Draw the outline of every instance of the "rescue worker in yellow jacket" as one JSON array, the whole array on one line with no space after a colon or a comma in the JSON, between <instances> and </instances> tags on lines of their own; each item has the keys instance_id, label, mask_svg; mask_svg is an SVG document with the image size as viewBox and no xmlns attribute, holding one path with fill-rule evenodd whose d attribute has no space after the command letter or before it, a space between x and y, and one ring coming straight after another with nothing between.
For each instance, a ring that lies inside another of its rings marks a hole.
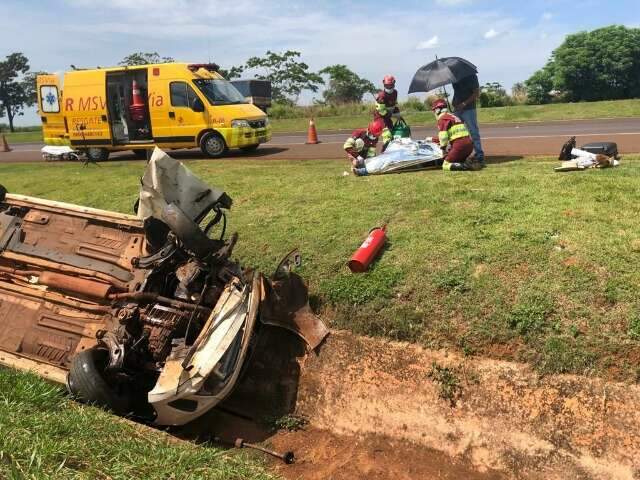
<instances>
[{"instance_id":1,"label":"rescue worker in yellow jacket","mask_svg":"<svg viewBox=\"0 0 640 480\"><path fill-rule=\"evenodd\" d=\"M432 108L437 120L437 124L439 132L438 137L433 137L432 140L440 145L444 153L444 157L442 166L443 170L459 171L472 170L478 170L481 166L476 162L472 162L469 157L473 151L473 144L469 132L464 123L455 115L449 112L446 101L439 99L433 103Z\"/></svg>"},{"instance_id":2,"label":"rescue worker in yellow jacket","mask_svg":"<svg viewBox=\"0 0 640 480\"><path fill-rule=\"evenodd\" d=\"M382 120L378 119L373 121L369 124L367 129L356 129L346 141L343 147L347 154L347 158L351 163L353 169L365 167L365 160L375 156L378 140L381 136L385 139L385 135L390 137L390 133L384 124Z\"/></svg>"}]
</instances>

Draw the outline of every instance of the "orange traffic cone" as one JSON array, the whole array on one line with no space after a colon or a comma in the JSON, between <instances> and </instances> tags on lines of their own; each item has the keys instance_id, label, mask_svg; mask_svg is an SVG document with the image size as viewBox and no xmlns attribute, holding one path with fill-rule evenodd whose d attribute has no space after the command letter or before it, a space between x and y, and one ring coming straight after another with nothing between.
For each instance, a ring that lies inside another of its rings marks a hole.
<instances>
[{"instance_id":1,"label":"orange traffic cone","mask_svg":"<svg viewBox=\"0 0 640 480\"><path fill-rule=\"evenodd\" d=\"M311 118L309 124L308 133L307 144L317 144L321 142L318 140L318 136L315 124L313 118Z\"/></svg>"},{"instance_id":2,"label":"orange traffic cone","mask_svg":"<svg viewBox=\"0 0 640 480\"><path fill-rule=\"evenodd\" d=\"M145 106L141 91L135 78L132 82L132 102L129 107L131 119L136 122L140 122L144 121L145 117Z\"/></svg>"},{"instance_id":3,"label":"orange traffic cone","mask_svg":"<svg viewBox=\"0 0 640 480\"><path fill-rule=\"evenodd\" d=\"M11 152L12 150L9 146L6 139L5 135L2 135L3 143L3 152Z\"/></svg>"}]
</instances>

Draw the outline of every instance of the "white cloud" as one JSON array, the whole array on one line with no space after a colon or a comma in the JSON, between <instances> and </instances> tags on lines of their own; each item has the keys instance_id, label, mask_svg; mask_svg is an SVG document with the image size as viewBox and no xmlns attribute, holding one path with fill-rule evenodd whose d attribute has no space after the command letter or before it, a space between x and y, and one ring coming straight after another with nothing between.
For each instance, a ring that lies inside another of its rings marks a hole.
<instances>
[{"instance_id":1,"label":"white cloud","mask_svg":"<svg viewBox=\"0 0 640 480\"><path fill-rule=\"evenodd\" d=\"M497 37L499 34L499 32L492 28L491 29L484 33L484 38L487 39L491 39Z\"/></svg>"},{"instance_id":2,"label":"white cloud","mask_svg":"<svg viewBox=\"0 0 640 480\"><path fill-rule=\"evenodd\" d=\"M553 18L553 14L549 12L544 12L542 15L542 19L546 21L548 21L552 19Z\"/></svg>"},{"instance_id":3,"label":"white cloud","mask_svg":"<svg viewBox=\"0 0 640 480\"><path fill-rule=\"evenodd\" d=\"M425 41L421 41L416 47L417 50L431 49L436 47L439 43L439 37L436 35L431 38L430 39Z\"/></svg>"}]
</instances>

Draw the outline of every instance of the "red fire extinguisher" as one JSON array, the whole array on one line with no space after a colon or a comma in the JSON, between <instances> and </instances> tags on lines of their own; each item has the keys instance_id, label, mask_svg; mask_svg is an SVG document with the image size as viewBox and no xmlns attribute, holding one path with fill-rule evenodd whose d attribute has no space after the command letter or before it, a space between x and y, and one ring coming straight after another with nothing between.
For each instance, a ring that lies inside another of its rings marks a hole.
<instances>
[{"instance_id":1,"label":"red fire extinguisher","mask_svg":"<svg viewBox=\"0 0 640 480\"><path fill-rule=\"evenodd\" d=\"M386 240L386 225L374 228L370 231L368 236L359 248L353 255L348 263L348 266L353 273L361 273L366 271L371 263L375 258L383 246Z\"/></svg>"}]
</instances>

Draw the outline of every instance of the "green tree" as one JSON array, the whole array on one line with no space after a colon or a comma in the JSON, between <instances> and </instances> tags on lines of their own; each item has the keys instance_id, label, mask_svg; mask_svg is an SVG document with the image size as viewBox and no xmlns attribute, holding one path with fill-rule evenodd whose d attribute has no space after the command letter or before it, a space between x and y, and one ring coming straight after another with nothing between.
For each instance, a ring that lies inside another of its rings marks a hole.
<instances>
[{"instance_id":1,"label":"green tree","mask_svg":"<svg viewBox=\"0 0 640 480\"><path fill-rule=\"evenodd\" d=\"M166 63L173 63L175 60L171 57L162 57L156 52L135 52L123 58L123 60L119 62L119 65L126 66L143 65L147 64Z\"/></svg>"},{"instance_id":2,"label":"green tree","mask_svg":"<svg viewBox=\"0 0 640 480\"><path fill-rule=\"evenodd\" d=\"M371 81L362 78L342 64L335 65L326 67L317 73L328 76L328 87L323 93L323 97L326 102L330 104L357 103L361 102L364 95L368 93L374 95L377 91L375 86Z\"/></svg>"},{"instance_id":3,"label":"green tree","mask_svg":"<svg viewBox=\"0 0 640 480\"><path fill-rule=\"evenodd\" d=\"M527 88L523 82L517 82L512 86L511 93L512 101L515 103L525 103L527 99Z\"/></svg>"},{"instance_id":4,"label":"green tree","mask_svg":"<svg viewBox=\"0 0 640 480\"><path fill-rule=\"evenodd\" d=\"M323 81L321 76L316 73L310 71L307 64L298 60L301 52L293 51L287 51L281 54L271 51L267 51L264 57L252 57L247 60L245 69L258 69L257 78L270 81L272 86L272 96L274 101L286 103L296 103L302 91L307 90L316 92Z\"/></svg>"},{"instance_id":5,"label":"green tree","mask_svg":"<svg viewBox=\"0 0 640 480\"><path fill-rule=\"evenodd\" d=\"M9 124L10 131L14 132L14 120L16 116L23 115L25 107L32 106L35 102L35 84L30 76L28 76L29 68L28 60L22 53L16 52L7 56L5 61L0 61L0 109L7 117Z\"/></svg>"},{"instance_id":6,"label":"green tree","mask_svg":"<svg viewBox=\"0 0 640 480\"><path fill-rule=\"evenodd\" d=\"M631 98L640 97L640 29L613 25L587 32L581 32L567 36L565 40L552 54L551 58L545 67L536 73L526 82L528 91L532 89L534 94L538 94L536 100L549 101L548 90L559 90L568 101L586 101Z\"/></svg>"},{"instance_id":7,"label":"green tree","mask_svg":"<svg viewBox=\"0 0 640 480\"><path fill-rule=\"evenodd\" d=\"M233 66L228 69L220 68L219 67L218 71L221 75L228 80L234 79L236 78L240 78L244 70L244 66Z\"/></svg>"},{"instance_id":8,"label":"green tree","mask_svg":"<svg viewBox=\"0 0 640 480\"><path fill-rule=\"evenodd\" d=\"M509 105L511 102L503 86L497 82L493 82L489 83L486 83L481 89L479 100L481 107L497 107Z\"/></svg>"},{"instance_id":9,"label":"green tree","mask_svg":"<svg viewBox=\"0 0 640 480\"><path fill-rule=\"evenodd\" d=\"M533 74L530 78L525 81L525 85L527 96L527 103L536 105L549 103L552 99L551 92L554 88L554 71L555 67L553 62L548 62L546 66Z\"/></svg>"}]
</instances>

